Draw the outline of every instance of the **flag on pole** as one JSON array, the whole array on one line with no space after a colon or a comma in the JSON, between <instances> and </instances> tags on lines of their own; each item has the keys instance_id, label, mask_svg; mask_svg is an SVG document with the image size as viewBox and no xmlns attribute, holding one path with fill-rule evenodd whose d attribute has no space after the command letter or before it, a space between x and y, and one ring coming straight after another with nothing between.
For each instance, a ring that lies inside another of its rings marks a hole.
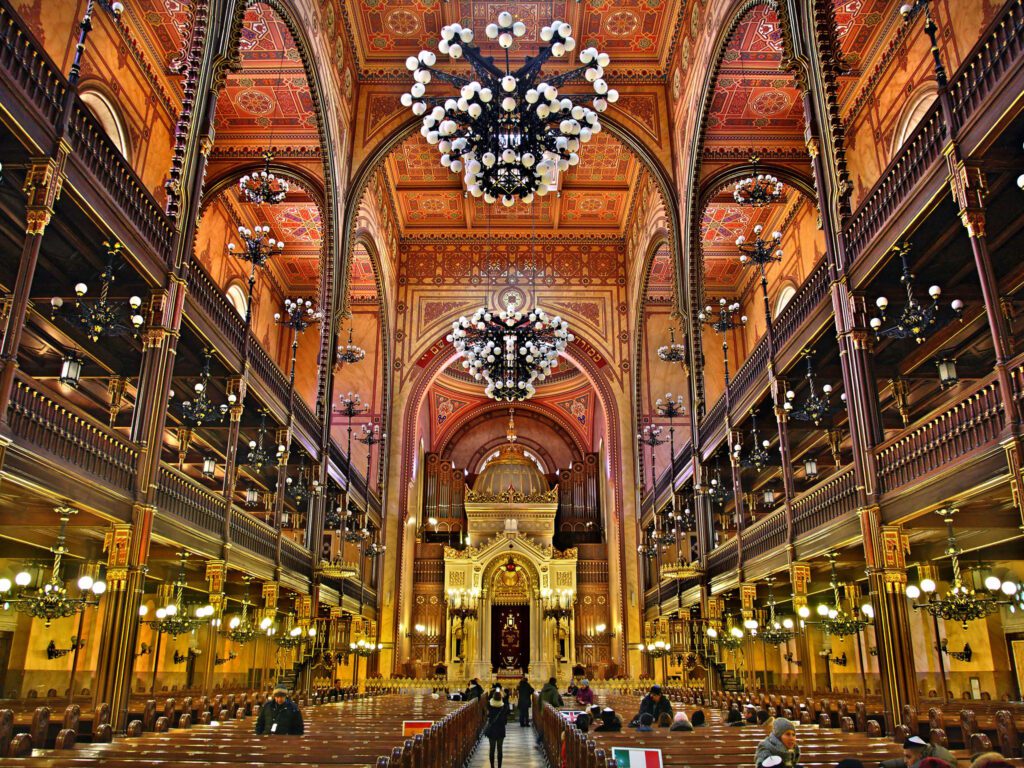
<instances>
[{"instance_id":1,"label":"flag on pole","mask_svg":"<svg viewBox=\"0 0 1024 768\"><path fill-rule=\"evenodd\" d=\"M661 749L656 749L613 747L612 756L618 768L663 768Z\"/></svg>"}]
</instances>

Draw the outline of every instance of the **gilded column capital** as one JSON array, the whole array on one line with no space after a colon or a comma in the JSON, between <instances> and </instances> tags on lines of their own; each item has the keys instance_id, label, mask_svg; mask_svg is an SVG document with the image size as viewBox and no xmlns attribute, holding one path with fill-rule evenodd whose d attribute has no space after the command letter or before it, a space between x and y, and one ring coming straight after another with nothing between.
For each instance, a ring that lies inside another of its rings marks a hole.
<instances>
[{"instance_id":1,"label":"gilded column capital","mask_svg":"<svg viewBox=\"0 0 1024 768\"><path fill-rule=\"evenodd\" d=\"M807 139L806 145L809 156L812 160L816 158L820 155L821 147L820 139L815 136Z\"/></svg>"}]
</instances>

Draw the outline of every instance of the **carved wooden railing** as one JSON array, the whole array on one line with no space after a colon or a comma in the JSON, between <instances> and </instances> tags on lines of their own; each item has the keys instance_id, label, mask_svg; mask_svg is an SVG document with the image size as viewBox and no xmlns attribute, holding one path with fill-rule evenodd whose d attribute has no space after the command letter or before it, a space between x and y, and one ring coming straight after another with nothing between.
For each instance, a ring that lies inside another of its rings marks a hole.
<instances>
[{"instance_id":1,"label":"carved wooden railing","mask_svg":"<svg viewBox=\"0 0 1024 768\"><path fill-rule=\"evenodd\" d=\"M292 403L292 407L296 422L302 431L311 436L316 440L321 431L321 426L318 420L315 416L304 398L297 393L293 393Z\"/></svg>"},{"instance_id":2,"label":"carved wooden railing","mask_svg":"<svg viewBox=\"0 0 1024 768\"><path fill-rule=\"evenodd\" d=\"M773 321L773 328L777 344L780 349L796 335L807 319L829 295L830 280L828 265L823 259L815 266L794 295ZM737 397L742 396L738 392Z\"/></svg>"},{"instance_id":3,"label":"carved wooden railing","mask_svg":"<svg viewBox=\"0 0 1024 768\"><path fill-rule=\"evenodd\" d=\"M736 539L730 539L707 554L706 563L706 572L708 577L712 577L736 570L738 563L738 545Z\"/></svg>"},{"instance_id":4,"label":"carved wooden railing","mask_svg":"<svg viewBox=\"0 0 1024 768\"><path fill-rule=\"evenodd\" d=\"M157 507L161 514L172 514L198 529L219 537L223 535L223 521L225 501L223 496L207 488L171 466L165 464L160 467L159 482L157 493Z\"/></svg>"},{"instance_id":5,"label":"carved wooden railing","mask_svg":"<svg viewBox=\"0 0 1024 768\"><path fill-rule=\"evenodd\" d=\"M291 395L288 377L284 374L269 354L253 336L251 344L249 361L255 374L264 384L273 396L284 408L288 408ZM311 434L315 435L319 434L319 428Z\"/></svg>"},{"instance_id":6,"label":"carved wooden railing","mask_svg":"<svg viewBox=\"0 0 1024 768\"><path fill-rule=\"evenodd\" d=\"M87 473L112 487L129 493L133 492L138 455L134 446L115 432L67 402L62 405L41 392L35 382L19 373L12 394L9 410L9 421L12 432L21 441Z\"/></svg>"},{"instance_id":7,"label":"carved wooden railing","mask_svg":"<svg viewBox=\"0 0 1024 768\"><path fill-rule=\"evenodd\" d=\"M724 424L726 408L726 403L724 393L707 412L704 417L699 426L699 434L701 442L701 450L705 453L709 448L714 434L717 429Z\"/></svg>"},{"instance_id":8,"label":"carved wooden railing","mask_svg":"<svg viewBox=\"0 0 1024 768\"><path fill-rule=\"evenodd\" d=\"M276 556L277 538L277 533L274 528L241 511L237 511L232 514L230 528L231 544L243 547L253 553L270 561L274 561Z\"/></svg>"},{"instance_id":9,"label":"carved wooden railing","mask_svg":"<svg viewBox=\"0 0 1024 768\"><path fill-rule=\"evenodd\" d=\"M282 537L282 543L281 562L283 567L298 573L309 574L311 570L311 555L310 551L298 543L287 537Z\"/></svg>"},{"instance_id":10,"label":"carved wooden railing","mask_svg":"<svg viewBox=\"0 0 1024 768\"><path fill-rule=\"evenodd\" d=\"M58 74L47 54L37 48L31 36L24 28L19 17L4 0L0 5L0 65L9 83L17 84L28 99L40 112L47 124L55 125L60 115L61 102L66 89L66 80Z\"/></svg>"},{"instance_id":11,"label":"carved wooden railing","mask_svg":"<svg viewBox=\"0 0 1024 768\"><path fill-rule=\"evenodd\" d=\"M940 469L975 450L997 442L1003 423L1003 408L997 381L992 377L985 381L980 382L955 405L921 419L907 431L877 448L878 473L881 493L889 492L909 483L923 478L929 473Z\"/></svg>"},{"instance_id":12,"label":"carved wooden railing","mask_svg":"<svg viewBox=\"0 0 1024 768\"><path fill-rule=\"evenodd\" d=\"M239 355L244 347L244 320L223 293L198 262L193 258L189 265L187 280L188 296L196 303L216 329L224 336Z\"/></svg>"},{"instance_id":13,"label":"carved wooden railing","mask_svg":"<svg viewBox=\"0 0 1024 768\"><path fill-rule=\"evenodd\" d=\"M780 548L786 544L786 519L784 510L778 510L743 531L741 538L744 561Z\"/></svg>"},{"instance_id":14,"label":"carved wooden railing","mask_svg":"<svg viewBox=\"0 0 1024 768\"><path fill-rule=\"evenodd\" d=\"M853 466L840 470L794 498L790 504L793 516L794 536L799 536L827 523L840 518L856 509L856 484Z\"/></svg>"}]
</instances>

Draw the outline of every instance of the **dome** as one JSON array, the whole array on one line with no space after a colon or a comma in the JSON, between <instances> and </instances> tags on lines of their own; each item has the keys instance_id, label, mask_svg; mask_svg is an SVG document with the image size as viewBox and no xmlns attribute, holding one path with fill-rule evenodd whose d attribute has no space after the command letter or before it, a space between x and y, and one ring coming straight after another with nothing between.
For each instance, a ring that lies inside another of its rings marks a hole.
<instances>
[{"instance_id":1,"label":"dome","mask_svg":"<svg viewBox=\"0 0 1024 768\"><path fill-rule=\"evenodd\" d=\"M524 455L523 448L517 444L509 442L502 446L497 457L491 459L475 481L471 494L477 499L496 498L511 490L511 496L527 499L535 499L548 493L550 489L547 480L531 459Z\"/></svg>"}]
</instances>

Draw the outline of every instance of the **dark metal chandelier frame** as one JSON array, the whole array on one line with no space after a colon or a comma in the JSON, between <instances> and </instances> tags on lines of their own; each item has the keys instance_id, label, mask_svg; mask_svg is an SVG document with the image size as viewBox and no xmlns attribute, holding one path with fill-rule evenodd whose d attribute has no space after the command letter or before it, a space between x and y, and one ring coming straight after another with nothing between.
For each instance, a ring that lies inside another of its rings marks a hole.
<instances>
[{"instance_id":1,"label":"dark metal chandelier frame","mask_svg":"<svg viewBox=\"0 0 1024 768\"><path fill-rule=\"evenodd\" d=\"M195 428L222 423L229 410L229 406L234 404L237 398L235 394L229 394L227 403L215 405L209 397L209 386L211 375L210 367L212 356L211 350L203 350L204 361L199 380L193 386L195 396L190 400L184 400L179 404L180 417L183 423Z\"/></svg>"},{"instance_id":2,"label":"dark metal chandelier frame","mask_svg":"<svg viewBox=\"0 0 1024 768\"><path fill-rule=\"evenodd\" d=\"M741 466L752 468L759 473L771 465L772 459L769 449L770 443L768 439L760 439L756 418L756 411L752 410L750 414L751 420L751 448L747 456L740 459ZM742 446L737 442L734 446L735 456L740 457Z\"/></svg>"},{"instance_id":3,"label":"dark metal chandelier frame","mask_svg":"<svg viewBox=\"0 0 1024 768\"><path fill-rule=\"evenodd\" d=\"M783 407L790 417L798 420L811 422L816 428L827 422L833 411L830 399L833 389L830 384L823 385L819 396L816 386L816 376L813 366L814 350L805 350L804 355L807 365L807 371L805 376L808 386L808 394L803 403L798 405L795 401L796 396L794 390L787 390Z\"/></svg>"},{"instance_id":4,"label":"dark metal chandelier frame","mask_svg":"<svg viewBox=\"0 0 1024 768\"><path fill-rule=\"evenodd\" d=\"M251 174L243 175L239 180L239 190L251 204L277 204L283 201L286 197L290 187L289 182L284 178L273 173L270 167L275 155L269 150L263 152L264 168Z\"/></svg>"},{"instance_id":5,"label":"dark metal chandelier frame","mask_svg":"<svg viewBox=\"0 0 1024 768\"><path fill-rule=\"evenodd\" d=\"M900 314L889 327L882 327L889 319L887 312L890 303L885 296L877 297L876 302L880 315L870 319L870 326L878 338L890 337L900 339L912 339L918 343L923 343L931 333L954 319L962 319L964 304L960 299L953 299L948 308L940 305L939 301L942 291L938 285L931 285L927 290L932 303L924 304L915 297L913 281L914 277L909 267L908 256L912 248L910 243L903 243L895 246L890 252L899 256L902 266L900 281L906 291L906 301Z\"/></svg>"}]
</instances>

